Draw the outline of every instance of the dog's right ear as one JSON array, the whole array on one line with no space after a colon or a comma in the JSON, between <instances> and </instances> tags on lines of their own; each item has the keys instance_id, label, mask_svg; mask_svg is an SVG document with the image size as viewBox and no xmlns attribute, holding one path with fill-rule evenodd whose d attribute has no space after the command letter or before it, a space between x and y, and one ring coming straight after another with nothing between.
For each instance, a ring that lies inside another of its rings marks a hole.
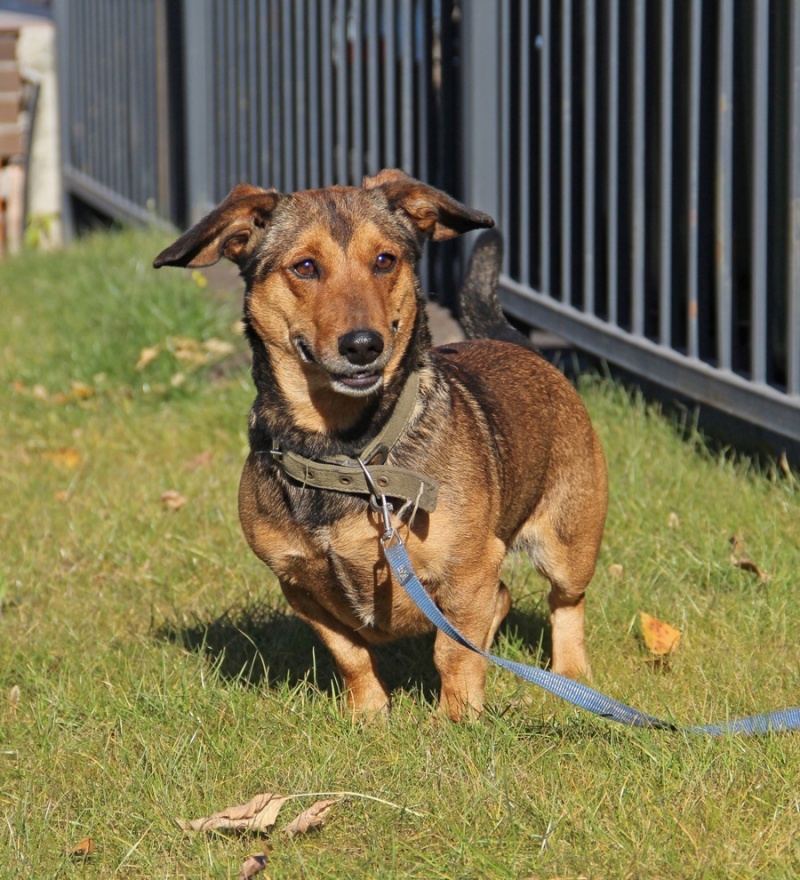
<instances>
[{"instance_id":1,"label":"dog's right ear","mask_svg":"<svg viewBox=\"0 0 800 880\"><path fill-rule=\"evenodd\" d=\"M260 233L268 224L272 213L282 196L275 190L266 190L246 184L238 184L216 208L156 257L153 263L153 267L174 266L197 268L211 266L224 257L239 264L252 254L260 237Z\"/></svg>"}]
</instances>

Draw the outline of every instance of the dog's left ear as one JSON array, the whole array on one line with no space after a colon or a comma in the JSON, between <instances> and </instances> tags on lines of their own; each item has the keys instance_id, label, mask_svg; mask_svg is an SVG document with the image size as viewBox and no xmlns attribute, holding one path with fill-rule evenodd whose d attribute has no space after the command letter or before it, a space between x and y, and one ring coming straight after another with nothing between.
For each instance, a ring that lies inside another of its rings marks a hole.
<instances>
[{"instance_id":1,"label":"dog's left ear","mask_svg":"<svg viewBox=\"0 0 800 880\"><path fill-rule=\"evenodd\" d=\"M155 258L153 267L174 266L197 268L211 266L224 257L240 265L252 253L259 241L261 232L269 223L271 214L281 197L276 190L266 190L246 184L238 184L219 205Z\"/></svg>"},{"instance_id":2,"label":"dog's left ear","mask_svg":"<svg viewBox=\"0 0 800 880\"><path fill-rule=\"evenodd\" d=\"M402 210L423 237L428 237L435 241L444 241L478 228L489 228L494 226L493 218L481 212L467 207L443 192L418 181L398 169L385 169L375 176L365 178L362 185L366 189L379 188L383 190L391 206Z\"/></svg>"}]
</instances>

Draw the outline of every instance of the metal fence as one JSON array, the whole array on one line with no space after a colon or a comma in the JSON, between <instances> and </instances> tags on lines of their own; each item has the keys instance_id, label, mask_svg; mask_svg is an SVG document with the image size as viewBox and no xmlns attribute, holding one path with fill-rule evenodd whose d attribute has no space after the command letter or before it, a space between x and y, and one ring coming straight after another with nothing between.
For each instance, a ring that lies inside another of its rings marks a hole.
<instances>
[{"instance_id":1,"label":"metal fence","mask_svg":"<svg viewBox=\"0 0 800 880\"><path fill-rule=\"evenodd\" d=\"M180 227L197 218L240 180L290 189L359 181L363 175L395 164L495 215L509 242L502 287L508 311L642 377L800 442L800 0L55 0L60 41L65 179L68 197L125 219L160 218ZM422 278L429 289L446 291L454 284L455 244L433 248Z\"/></svg>"},{"instance_id":2,"label":"metal fence","mask_svg":"<svg viewBox=\"0 0 800 880\"><path fill-rule=\"evenodd\" d=\"M503 282L506 307L518 317L561 334L583 348L673 390L800 441L800 2L793 0L618 0L571 2L507 0L489 4L474 0L465 7L465 143L473 145L467 164L467 199L494 213L509 239Z\"/></svg>"}]
</instances>

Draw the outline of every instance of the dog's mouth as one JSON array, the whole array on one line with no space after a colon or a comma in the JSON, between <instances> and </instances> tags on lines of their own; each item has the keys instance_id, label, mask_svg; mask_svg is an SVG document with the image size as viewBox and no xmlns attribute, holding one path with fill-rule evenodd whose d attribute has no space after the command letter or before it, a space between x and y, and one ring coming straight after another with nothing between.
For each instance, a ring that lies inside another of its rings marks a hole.
<instances>
[{"instance_id":1,"label":"dog's mouth","mask_svg":"<svg viewBox=\"0 0 800 880\"><path fill-rule=\"evenodd\" d=\"M302 338L298 337L295 340L295 347L299 354L302 361L315 366L326 373L334 391L351 396L366 396L379 390L383 384L382 367L376 369L375 363L370 365L371 369L349 372L335 372L329 369L314 356L309 345Z\"/></svg>"}]
</instances>

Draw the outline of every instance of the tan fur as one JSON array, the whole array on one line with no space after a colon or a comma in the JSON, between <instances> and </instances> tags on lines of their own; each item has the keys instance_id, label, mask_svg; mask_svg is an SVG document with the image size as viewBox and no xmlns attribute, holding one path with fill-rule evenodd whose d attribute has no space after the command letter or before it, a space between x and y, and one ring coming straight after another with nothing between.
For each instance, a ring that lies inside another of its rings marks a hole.
<instances>
[{"instance_id":1,"label":"tan fur","mask_svg":"<svg viewBox=\"0 0 800 880\"><path fill-rule=\"evenodd\" d=\"M423 240L443 240L492 220L391 169L365 181L364 188L337 188L286 195L239 186L222 205L157 258L156 265L205 265L224 255L239 263L248 286L245 317L254 351L254 377L259 394L251 418L251 453L243 470L239 500L241 523L251 548L275 573L292 608L315 629L337 662L353 713L372 714L388 708L389 695L377 672L371 646L431 628L392 576L379 545L382 522L362 498L292 484L263 447L279 440L300 450L347 451L349 431L374 436L371 420L385 421L409 369L420 370L419 402L388 460L440 481L437 509L395 519L417 574L438 605L466 637L487 649L511 605L509 590L498 580L501 563L510 546L525 550L551 583L552 667L569 676L590 675L584 643L584 593L594 571L606 513L607 492L604 456L581 401L565 378L536 354L506 342L478 341L430 350L413 266ZM433 658L441 677L441 709L455 720L482 711L486 662L438 633ZM342 339L365 328L379 336L383 347L373 366L354 367L342 353ZM359 372L380 383L373 393L352 394L340 379ZM313 278L298 276L297 266L310 259L317 270ZM395 258L390 271L378 270L379 254Z\"/></svg>"}]
</instances>

